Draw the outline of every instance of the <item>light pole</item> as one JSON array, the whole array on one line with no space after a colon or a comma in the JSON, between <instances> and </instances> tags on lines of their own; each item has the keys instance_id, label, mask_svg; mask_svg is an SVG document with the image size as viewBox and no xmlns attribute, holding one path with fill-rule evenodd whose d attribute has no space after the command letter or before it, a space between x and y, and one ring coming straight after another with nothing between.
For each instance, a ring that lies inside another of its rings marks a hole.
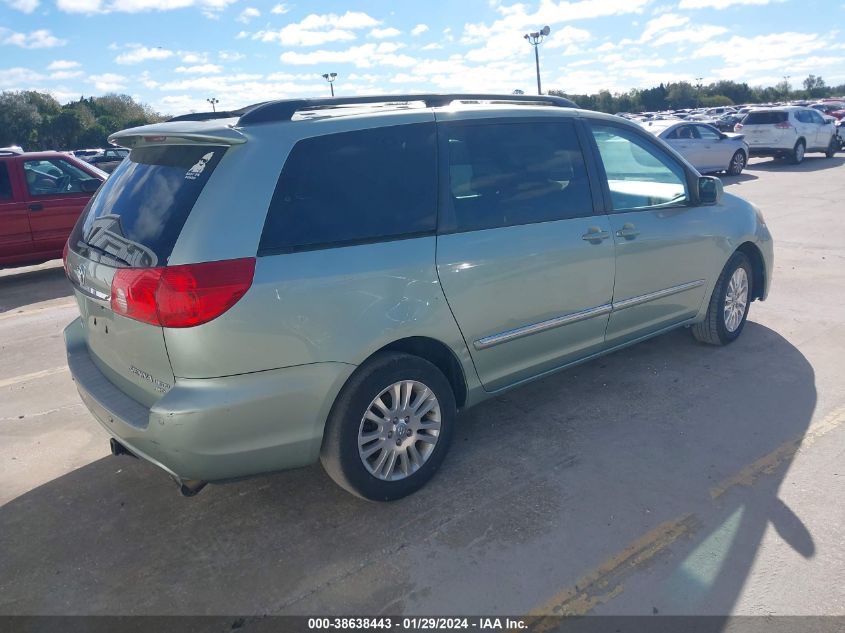
<instances>
[{"instance_id":1,"label":"light pole","mask_svg":"<svg viewBox=\"0 0 845 633\"><path fill-rule=\"evenodd\" d=\"M213 111L214 112L216 112L216 106L219 102L219 100L215 97L211 97L213 98L207 98L206 101L210 103L212 105Z\"/></svg>"},{"instance_id":2,"label":"light pole","mask_svg":"<svg viewBox=\"0 0 845 633\"><path fill-rule=\"evenodd\" d=\"M701 95L702 83L703 77L695 77L697 92L697 106L701 107Z\"/></svg>"},{"instance_id":3,"label":"light pole","mask_svg":"<svg viewBox=\"0 0 845 633\"><path fill-rule=\"evenodd\" d=\"M333 97L335 96L333 87L333 83L336 79L338 73L331 72L333 73L326 73L321 76L329 83L331 91L331 96Z\"/></svg>"},{"instance_id":4,"label":"light pole","mask_svg":"<svg viewBox=\"0 0 845 633\"><path fill-rule=\"evenodd\" d=\"M789 96L790 89L789 80L791 76L789 75L785 75L783 76L784 82L784 90L785 94L784 96L788 98Z\"/></svg>"},{"instance_id":5,"label":"light pole","mask_svg":"<svg viewBox=\"0 0 845 633\"><path fill-rule=\"evenodd\" d=\"M550 26L545 26L539 31L525 34L524 37L534 48L537 79L537 85L538 95L542 95L540 75L538 47L550 33Z\"/></svg>"}]
</instances>

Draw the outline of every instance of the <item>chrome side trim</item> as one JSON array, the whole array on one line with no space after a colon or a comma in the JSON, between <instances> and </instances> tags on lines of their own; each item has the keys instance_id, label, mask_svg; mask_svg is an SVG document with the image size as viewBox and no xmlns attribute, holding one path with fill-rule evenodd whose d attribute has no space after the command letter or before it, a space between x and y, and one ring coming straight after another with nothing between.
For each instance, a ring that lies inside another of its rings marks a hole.
<instances>
[{"instance_id":1,"label":"chrome side trim","mask_svg":"<svg viewBox=\"0 0 845 633\"><path fill-rule=\"evenodd\" d=\"M613 311L620 310L638 305L662 298L701 286L705 283L705 280L701 279L695 281L689 282L661 290L633 297L619 301L614 301L612 305Z\"/></svg>"},{"instance_id":2,"label":"chrome side trim","mask_svg":"<svg viewBox=\"0 0 845 633\"><path fill-rule=\"evenodd\" d=\"M473 344L476 350L482 350L496 345L544 331L598 316L609 314L612 310L612 304L606 304L597 307L557 317L537 323L517 328L498 334L487 336L477 340Z\"/></svg>"}]
</instances>

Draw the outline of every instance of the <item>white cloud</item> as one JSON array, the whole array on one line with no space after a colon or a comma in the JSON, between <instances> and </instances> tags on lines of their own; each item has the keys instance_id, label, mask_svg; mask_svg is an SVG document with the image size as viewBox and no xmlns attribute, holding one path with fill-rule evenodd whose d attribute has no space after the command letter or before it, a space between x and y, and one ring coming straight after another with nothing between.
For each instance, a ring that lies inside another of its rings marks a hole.
<instances>
[{"instance_id":1,"label":"white cloud","mask_svg":"<svg viewBox=\"0 0 845 633\"><path fill-rule=\"evenodd\" d=\"M679 9L694 9L711 8L719 10L727 8L731 6L740 5L766 5L774 1L784 1L782 0L681 0L678 6Z\"/></svg>"},{"instance_id":2,"label":"white cloud","mask_svg":"<svg viewBox=\"0 0 845 633\"><path fill-rule=\"evenodd\" d=\"M14 68L0 69L0 88L17 90L30 88L44 79L43 75L29 69L20 67L12 67Z\"/></svg>"},{"instance_id":3,"label":"white cloud","mask_svg":"<svg viewBox=\"0 0 845 633\"><path fill-rule=\"evenodd\" d=\"M432 42L422 47L421 50L433 50L442 49L443 45L437 42Z\"/></svg>"},{"instance_id":4,"label":"white cloud","mask_svg":"<svg viewBox=\"0 0 845 633\"><path fill-rule=\"evenodd\" d=\"M223 68L221 65L207 63L207 64L196 65L185 67L187 66L180 66L175 69L175 73L190 74L214 74L222 72Z\"/></svg>"},{"instance_id":5,"label":"white cloud","mask_svg":"<svg viewBox=\"0 0 845 633\"><path fill-rule=\"evenodd\" d=\"M412 36L417 36L428 31L429 27L425 24L417 24L411 31Z\"/></svg>"},{"instance_id":6,"label":"white cloud","mask_svg":"<svg viewBox=\"0 0 845 633\"><path fill-rule=\"evenodd\" d=\"M54 71L68 70L80 67L80 62L65 60L57 60L52 62L47 66L47 70Z\"/></svg>"},{"instance_id":7,"label":"white cloud","mask_svg":"<svg viewBox=\"0 0 845 633\"><path fill-rule=\"evenodd\" d=\"M121 75L113 73L105 73L97 75L91 75L87 81L94 85L95 89L101 92L115 92L127 89L127 78Z\"/></svg>"},{"instance_id":8,"label":"white cloud","mask_svg":"<svg viewBox=\"0 0 845 633\"><path fill-rule=\"evenodd\" d=\"M193 64L206 63L208 60L208 54L203 52L179 51L178 55L179 54L183 63L189 64Z\"/></svg>"},{"instance_id":9,"label":"white cloud","mask_svg":"<svg viewBox=\"0 0 845 633\"><path fill-rule=\"evenodd\" d=\"M245 23L249 23L252 19L260 16L261 12L257 9L253 7L246 7L240 14L237 19L240 22Z\"/></svg>"},{"instance_id":10,"label":"white cloud","mask_svg":"<svg viewBox=\"0 0 845 633\"><path fill-rule=\"evenodd\" d=\"M419 62L414 58L397 52L404 45L390 42L383 42L379 44L370 43L338 51L320 50L307 53L285 52L279 57L282 62L295 65L310 65L322 63L349 63L361 68L366 68L382 66L411 67Z\"/></svg>"},{"instance_id":11,"label":"white cloud","mask_svg":"<svg viewBox=\"0 0 845 633\"><path fill-rule=\"evenodd\" d=\"M275 5L271 10L271 14L284 14L289 11L289 7L282 3Z\"/></svg>"},{"instance_id":12,"label":"white cloud","mask_svg":"<svg viewBox=\"0 0 845 633\"><path fill-rule=\"evenodd\" d=\"M24 13L31 14L40 4L39 0L6 0L6 4L15 9Z\"/></svg>"},{"instance_id":13,"label":"white cloud","mask_svg":"<svg viewBox=\"0 0 845 633\"><path fill-rule=\"evenodd\" d=\"M241 60L247 57L243 54L235 51L229 51L223 50L218 52L218 56L220 60L229 62L233 62Z\"/></svg>"},{"instance_id":14,"label":"white cloud","mask_svg":"<svg viewBox=\"0 0 845 633\"><path fill-rule=\"evenodd\" d=\"M261 30L252 35L253 39L265 42L278 42L284 46L306 46L323 45L330 42L349 41L356 39L355 31L360 29L377 27L381 22L362 12L347 11L344 15L332 14L309 14L301 22L289 24L277 31Z\"/></svg>"},{"instance_id":15,"label":"white cloud","mask_svg":"<svg viewBox=\"0 0 845 633\"><path fill-rule=\"evenodd\" d=\"M728 28L712 25L701 25L697 26L693 26L683 29L668 32L661 35L651 42L652 46L662 46L668 44L701 43L712 39L727 32Z\"/></svg>"},{"instance_id":16,"label":"white cloud","mask_svg":"<svg viewBox=\"0 0 845 633\"><path fill-rule=\"evenodd\" d=\"M688 17L670 13L663 13L658 17L648 21L644 30L639 39L640 42L647 42L653 38L658 33L663 31L680 27L689 23Z\"/></svg>"},{"instance_id":17,"label":"white cloud","mask_svg":"<svg viewBox=\"0 0 845 633\"><path fill-rule=\"evenodd\" d=\"M65 80L72 79L80 77L84 75L83 71L79 70L65 70L63 71L58 71L51 73L49 78L52 80Z\"/></svg>"},{"instance_id":18,"label":"white cloud","mask_svg":"<svg viewBox=\"0 0 845 633\"><path fill-rule=\"evenodd\" d=\"M191 7L199 7L207 17L213 17L228 6L239 0L57 0L57 7L62 11L70 13L82 13L86 14L119 12L134 13L153 11L166 11Z\"/></svg>"},{"instance_id":19,"label":"white cloud","mask_svg":"<svg viewBox=\"0 0 845 633\"><path fill-rule=\"evenodd\" d=\"M376 28L371 30L368 35L371 37L378 39L382 39L396 37L402 34L398 29L391 27L386 28Z\"/></svg>"},{"instance_id":20,"label":"white cloud","mask_svg":"<svg viewBox=\"0 0 845 633\"><path fill-rule=\"evenodd\" d=\"M48 30L44 29L40 29L27 33L15 32L0 26L0 44L8 45L12 45L28 49L37 49L57 47L67 45L67 40L61 39L56 37Z\"/></svg>"},{"instance_id":21,"label":"white cloud","mask_svg":"<svg viewBox=\"0 0 845 633\"><path fill-rule=\"evenodd\" d=\"M167 59L174 55L173 51L159 47L154 48L138 45L130 45L128 50L114 58L117 64L125 65L136 64L151 60L160 60Z\"/></svg>"}]
</instances>

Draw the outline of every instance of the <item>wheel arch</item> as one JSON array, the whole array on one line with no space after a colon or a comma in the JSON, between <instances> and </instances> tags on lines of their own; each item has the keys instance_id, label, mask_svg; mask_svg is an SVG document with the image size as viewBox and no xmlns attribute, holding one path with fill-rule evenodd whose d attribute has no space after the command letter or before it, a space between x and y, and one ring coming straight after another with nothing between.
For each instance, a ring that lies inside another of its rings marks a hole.
<instances>
[{"instance_id":1,"label":"wheel arch","mask_svg":"<svg viewBox=\"0 0 845 633\"><path fill-rule=\"evenodd\" d=\"M766 284L767 283L765 265L762 253L758 247L752 242L746 241L739 246L735 252L741 252L746 255L750 262L752 267L752 285L753 291L752 300L764 297Z\"/></svg>"},{"instance_id":2,"label":"wheel arch","mask_svg":"<svg viewBox=\"0 0 845 633\"><path fill-rule=\"evenodd\" d=\"M466 404L468 388L463 368L454 351L441 341L430 337L422 336L415 336L396 340L378 349L369 356L367 360L376 354L387 351L407 353L427 360L437 367L444 375L452 387L455 398L456 406L460 409Z\"/></svg>"}]
</instances>

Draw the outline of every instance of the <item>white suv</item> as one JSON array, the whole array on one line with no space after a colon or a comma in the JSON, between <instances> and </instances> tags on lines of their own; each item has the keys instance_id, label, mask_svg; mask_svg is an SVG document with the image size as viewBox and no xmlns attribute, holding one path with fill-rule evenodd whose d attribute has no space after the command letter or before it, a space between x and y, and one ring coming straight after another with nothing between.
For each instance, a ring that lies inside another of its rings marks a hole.
<instances>
[{"instance_id":1,"label":"white suv","mask_svg":"<svg viewBox=\"0 0 845 633\"><path fill-rule=\"evenodd\" d=\"M806 152L824 152L828 158L833 157L838 148L834 126L818 112L810 108L795 106L755 109L749 112L742 121L735 126L735 132L742 132L753 156L773 156L781 158L788 158L795 164L801 163Z\"/></svg>"}]
</instances>

